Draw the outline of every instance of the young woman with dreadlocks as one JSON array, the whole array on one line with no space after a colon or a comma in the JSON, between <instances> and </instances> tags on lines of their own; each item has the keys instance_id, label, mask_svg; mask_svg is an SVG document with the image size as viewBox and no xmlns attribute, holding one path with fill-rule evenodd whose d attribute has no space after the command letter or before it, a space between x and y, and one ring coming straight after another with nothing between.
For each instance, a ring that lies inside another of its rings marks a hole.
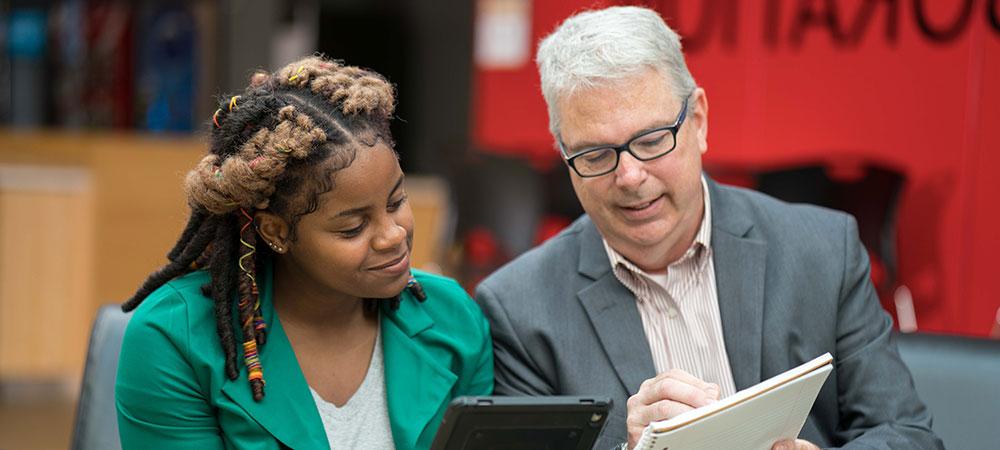
<instances>
[{"instance_id":1,"label":"young woman with dreadlocks","mask_svg":"<svg viewBox=\"0 0 1000 450\"><path fill-rule=\"evenodd\" d=\"M169 263L149 277L122 309L135 311L125 334L115 393L123 448L262 449L388 448L409 449L429 447L448 402L458 395L489 395L493 386L492 347L487 323L477 306L453 280L410 269L413 218L388 127L395 103L393 87L379 74L312 56L270 74L256 73L244 93L224 100L213 118L210 151L186 177L185 187L191 210L190 220L168 257Z\"/></svg>"}]
</instances>

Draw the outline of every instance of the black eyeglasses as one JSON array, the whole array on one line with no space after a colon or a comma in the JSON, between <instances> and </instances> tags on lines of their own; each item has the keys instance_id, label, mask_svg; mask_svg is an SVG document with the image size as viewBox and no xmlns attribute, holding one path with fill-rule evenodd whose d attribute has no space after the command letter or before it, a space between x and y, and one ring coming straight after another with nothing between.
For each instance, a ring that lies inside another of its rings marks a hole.
<instances>
[{"instance_id":1,"label":"black eyeglasses","mask_svg":"<svg viewBox=\"0 0 1000 450\"><path fill-rule=\"evenodd\" d=\"M619 164L621 153L626 151L640 161L649 161L663 156L673 151L676 147L677 141L676 136L686 117L687 105L687 99L685 99L681 110L674 124L644 132L632 138L622 146L603 146L583 150L571 156L567 152L565 146L560 137L559 144L563 156L568 165L581 177L597 177L614 171Z\"/></svg>"}]
</instances>

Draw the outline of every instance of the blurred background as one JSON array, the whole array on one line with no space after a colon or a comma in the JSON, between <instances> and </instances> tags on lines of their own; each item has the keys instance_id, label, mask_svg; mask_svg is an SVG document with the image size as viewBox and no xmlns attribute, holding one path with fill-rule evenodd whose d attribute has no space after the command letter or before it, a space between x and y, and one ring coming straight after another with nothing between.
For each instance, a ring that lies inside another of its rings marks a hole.
<instances>
[{"instance_id":1,"label":"blurred background","mask_svg":"<svg viewBox=\"0 0 1000 450\"><path fill-rule=\"evenodd\" d=\"M945 333L983 338L1000 336L997 256L1000 252L1000 106L1000 2L995 0L933 1L911 0L731 0L619 2L515 0L261 0L117 1L105 0L19 1L0 1L0 449L64 448L69 444L92 321L99 306L125 300L149 272L161 265L187 218L180 180L205 151L204 138L217 98L241 91L254 69L273 69L315 51L383 73L398 86L399 100L394 131L418 221L414 265L458 278L468 290L500 265L558 232L582 213L551 139L533 59L537 42L567 16L585 8L632 3L656 8L682 36L690 69L711 100L707 173L719 181L751 187L790 201L820 204L854 213L872 260L872 277L884 305L903 332Z\"/></svg>"}]
</instances>

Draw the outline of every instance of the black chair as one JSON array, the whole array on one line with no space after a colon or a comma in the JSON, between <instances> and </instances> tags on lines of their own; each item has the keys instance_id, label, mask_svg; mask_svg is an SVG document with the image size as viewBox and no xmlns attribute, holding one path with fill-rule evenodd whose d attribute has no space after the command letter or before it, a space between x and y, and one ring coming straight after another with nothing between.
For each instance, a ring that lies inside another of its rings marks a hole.
<instances>
[{"instance_id":1,"label":"black chair","mask_svg":"<svg viewBox=\"0 0 1000 450\"><path fill-rule=\"evenodd\" d=\"M122 312L119 305L106 305L99 308L91 333L80 394L78 401L76 416L71 444L72 450L121 450L119 437L115 401L115 380L123 335L131 314Z\"/></svg>"},{"instance_id":2,"label":"black chair","mask_svg":"<svg viewBox=\"0 0 1000 450\"><path fill-rule=\"evenodd\" d=\"M941 437L947 449L966 450L997 450L1000 446L1000 341L954 336L923 334L900 334L896 337L900 354L912 373L918 394L933 414L933 430Z\"/></svg>"},{"instance_id":3,"label":"black chair","mask_svg":"<svg viewBox=\"0 0 1000 450\"><path fill-rule=\"evenodd\" d=\"M906 177L897 170L877 165L859 166L861 176L855 180L843 181L831 178L823 165L810 165L760 172L756 174L757 190L788 202L813 204L847 212L857 219L861 241L875 257L873 264L884 268L884 278L874 280L880 294L884 299L892 292L897 282L896 220L900 196Z\"/></svg>"}]
</instances>

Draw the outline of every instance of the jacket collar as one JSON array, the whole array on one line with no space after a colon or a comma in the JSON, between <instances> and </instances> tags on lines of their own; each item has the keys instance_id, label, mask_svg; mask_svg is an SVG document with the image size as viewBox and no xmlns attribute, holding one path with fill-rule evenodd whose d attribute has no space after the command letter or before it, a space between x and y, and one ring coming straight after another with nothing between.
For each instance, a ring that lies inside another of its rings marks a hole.
<instances>
[{"instance_id":1,"label":"jacket collar","mask_svg":"<svg viewBox=\"0 0 1000 450\"><path fill-rule=\"evenodd\" d=\"M753 224L751 211L706 175L712 212L712 248L724 339L737 390L759 383L760 376L766 243L752 236ZM614 277L600 234L589 217L584 216L574 224L579 234L579 254L578 273L592 280L576 293L592 323L605 351L627 392L634 395L642 381L656 375L646 336L637 330L643 329L634 296Z\"/></svg>"},{"instance_id":2,"label":"jacket collar","mask_svg":"<svg viewBox=\"0 0 1000 450\"><path fill-rule=\"evenodd\" d=\"M263 400L258 402L253 399L247 380L247 370L238 349L237 356L240 373L236 380L225 379L222 388L223 393L227 396L279 441L290 448L328 448L328 442L323 425L307 383L296 358L292 347L274 311L272 297L271 269L267 267L260 292L261 311L268 330L266 343L258 350L265 382Z\"/></svg>"},{"instance_id":3,"label":"jacket collar","mask_svg":"<svg viewBox=\"0 0 1000 450\"><path fill-rule=\"evenodd\" d=\"M577 296L589 318L605 352L626 391L631 395L635 394L643 381L655 375L655 368L644 333L634 296L614 275L600 234L589 217L583 216L574 226L579 228L579 273L591 280L577 292Z\"/></svg>"},{"instance_id":4,"label":"jacket collar","mask_svg":"<svg viewBox=\"0 0 1000 450\"><path fill-rule=\"evenodd\" d=\"M423 334L433 330L434 322L420 303L407 292L404 292L399 310L382 312L381 328L388 409L393 436L397 449L413 448L449 395L457 377L430 355L422 342ZM266 382L264 399L259 402L253 400L247 380L246 367L240 362L240 374L236 380L225 379L221 391L278 440L290 448L329 448L323 424L290 343L273 308L270 269L265 274L260 297L263 316L268 327L267 342L259 351Z\"/></svg>"},{"instance_id":5,"label":"jacket collar","mask_svg":"<svg viewBox=\"0 0 1000 450\"><path fill-rule=\"evenodd\" d=\"M579 256L578 271L583 275L593 280L597 280L611 272L610 263L603 245L603 238L593 222L588 215L583 215L574 225L579 231Z\"/></svg>"},{"instance_id":6,"label":"jacket collar","mask_svg":"<svg viewBox=\"0 0 1000 450\"><path fill-rule=\"evenodd\" d=\"M443 362L448 360L434 353L435 348L427 344L440 337L435 333L433 320L427 313L423 305L407 291L402 294L400 306L396 311L383 311L382 331L388 410L396 448L401 449L417 448L418 442L429 442L433 436L424 436L432 431L428 427L435 419L439 411L446 406L457 377ZM432 297L426 301L435 301Z\"/></svg>"},{"instance_id":7,"label":"jacket collar","mask_svg":"<svg viewBox=\"0 0 1000 450\"><path fill-rule=\"evenodd\" d=\"M712 243L719 303L724 339L736 389L741 390L760 381L761 373L761 354L763 319L764 289L766 265L767 244L754 233L753 212L733 194L709 179L713 212L713 236Z\"/></svg>"}]
</instances>

